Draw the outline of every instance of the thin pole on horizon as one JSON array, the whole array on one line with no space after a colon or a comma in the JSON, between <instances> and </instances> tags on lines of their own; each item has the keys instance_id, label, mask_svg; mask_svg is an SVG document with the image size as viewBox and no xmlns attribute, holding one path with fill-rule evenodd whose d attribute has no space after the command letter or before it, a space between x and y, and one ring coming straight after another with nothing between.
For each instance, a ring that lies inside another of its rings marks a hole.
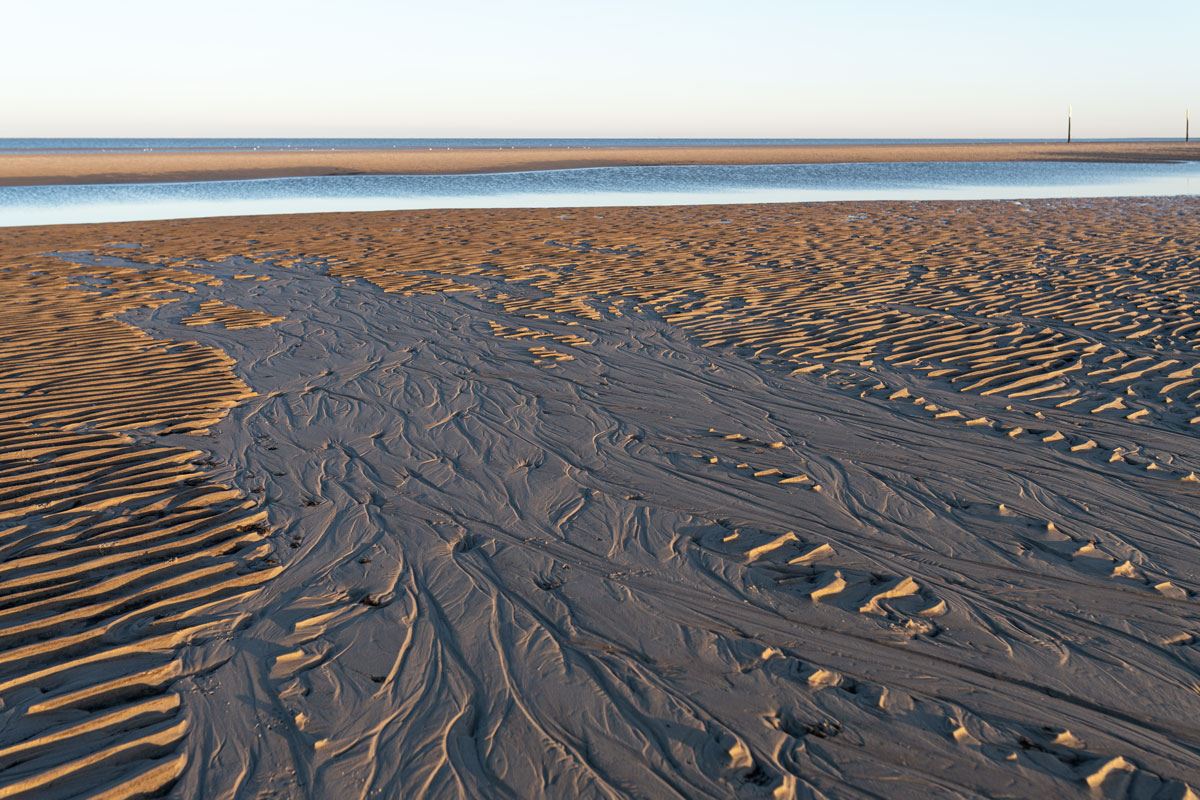
<instances>
[{"instance_id":1,"label":"thin pole on horizon","mask_svg":"<svg viewBox=\"0 0 1200 800\"><path fill-rule=\"evenodd\" d=\"M1072 141L1072 106L1068 105L1068 112L1067 137L1066 141L1069 145Z\"/></svg>"},{"instance_id":2,"label":"thin pole on horizon","mask_svg":"<svg viewBox=\"0 0 1200 800\"><path fill-rule=\"evenodd\" d=\"M1190 109L1185 109L1185 143L1188 143L1190 140Z\"/></svg>"}]
</instances>

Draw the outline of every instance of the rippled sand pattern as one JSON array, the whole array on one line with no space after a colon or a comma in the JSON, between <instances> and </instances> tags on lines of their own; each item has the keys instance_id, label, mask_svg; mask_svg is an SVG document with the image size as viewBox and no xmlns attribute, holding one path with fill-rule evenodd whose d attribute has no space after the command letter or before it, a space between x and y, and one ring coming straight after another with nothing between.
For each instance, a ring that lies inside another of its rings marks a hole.
<instances>
[{"instance_id":1,"label":"rippled sand pattern","mask_svg":"<svg viewBox=\"0 0 1200 800\"><path fill-rule=\"evenodd\" d=\"M178 747L190 726L175 685L206 667L186 653L188 643L232 635L240 616L235 601L272 574L264 544L266 514L256 501L207 476L202 451L153 444L154 435L201 432L221 419L231 406L251 393L232 375L228 356L200 345L157 342L114 316L133 305L158 303L165 289L189 291L188 274L167 270L152 277L129 269L89 269L89 283L74 280L75 267L58 258L6 254L0 272L5 308L0 328L0 662L0 797L145 796L171 785L187 764L187 753Z\"/></svg>"},{"instance_id":2,"label":"rippled sand pattern","mask_svg":"<svg viewBox=\"0 0 1200 800\"><path fill-rule=\"evenodd\" d=\"M1200 784L1200 612L1200 445L1200 200L1124 200L332 214L0 231L8 315L0 325L0 636L0 795L68 796L84 785L189 796L820 797L1102 796L1183 800Z\"/></svg>"},{"instance_id":3,"label":"rippled sand pattern","mask_svg":"<svg viewBox=\"0 0 1200 800\"><path fill-rule=\"evenodd\" d=\"M1200 335L1195 288L1200 282L1195 235L1195 204L1097 202L1071 205L1075 213L1045 214L1054 204L979 204L842 208L841 213L796 213L785 208L755 210L747 230L746 211L731 212L741 227L720 214L660 210L573 212L560 224L575 236L556 237L554 223L541 218L508 237L470 221L419 237L421 245L390 250L383 235L364 249L370 258L342 249L329 251L337 272L369 278L391 292L435 291L447 281L506 281L524 291L489 293L508 310L529 316L565 314L594 319L629 308L659 314L709 346L728 347L806 372L818 371L924 408L935 416L1039 441L1053 435L1033 410L1029 424L967 418L957 408L923 402L926 388L1029 402L1032 408L1062 408L1181 431L1200 422ZM1172 469L1137 447L1135 429L1122 429L1123 435L1095 444L1105 458L1183 478L1200 464L1181 464ZM1064 435L1062 448L1088 444Z\"/></svg>"},{"instance_id":4,"label":"rippled sand pattern","mask_svg":"<svg viewBox=\"0 0 1200 800\"><path fill-rule=\"evenodd\" d=\"M184 320L184 324L193 326L219 324L230 330L236 330L257 327L263 327L282 320L283 318L241 308L215 300L202 301L196 312Z\"/></svg>"}]
</instances>

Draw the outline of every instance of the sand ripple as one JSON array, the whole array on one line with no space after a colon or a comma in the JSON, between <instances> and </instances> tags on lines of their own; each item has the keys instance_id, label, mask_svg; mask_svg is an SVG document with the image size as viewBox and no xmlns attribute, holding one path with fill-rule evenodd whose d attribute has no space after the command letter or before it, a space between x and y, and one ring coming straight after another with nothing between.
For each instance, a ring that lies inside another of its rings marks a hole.
<instances>
[{"instance_id":1,"label":"sand ripple","mask_svg":"<svg viewBox=\"0 0 1200 800\"><path fill-rule=\"evenodd\" d=\"M1130 200L455 212L250 218L0 232L9 312L0 335L0 636L0 795L64 796L100 786L126 796L168 788L178 796L969 796L1190 797L1200 770L1200 730L1193 719L1200 664L1197 522L1200 202Z\"/></svg>"},{"instance_id":2,"label":"sand ripple","mask_svg":"<svg viewBox=\"0 0 1200 800\"><path fill-rule=\"evenodd\" d=\"M0 332L0 661L0 797L58 797L103 791L105 797L145 796L171 784L185 768L189 755L179 747L190 726L177 686L209 669L211 657L194 658L188 644L230 638L243 616L236 602L277 571L264 544L266 512L252 499L209 476L203 451L155 444L153 435L204 431L250 392L231 374L227 355L195 344L160 343L114 318L115 314L173 285L165 275L147 282L133 270L93 270L88 274L105 288L88 295L74 288L69 265L56 258L11 259L0 276L8 303Z\"/></svg>"}]
</instances>

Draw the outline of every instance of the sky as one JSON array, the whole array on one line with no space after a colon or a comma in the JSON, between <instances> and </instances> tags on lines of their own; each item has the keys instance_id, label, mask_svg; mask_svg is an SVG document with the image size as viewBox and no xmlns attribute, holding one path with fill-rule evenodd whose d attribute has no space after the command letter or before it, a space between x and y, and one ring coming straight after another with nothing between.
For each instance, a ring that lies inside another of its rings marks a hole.
<instances>
[{"instance_id":1,"label":"sky","mask_svg":"<svg viewBox=\"0 0 1200 800\"><path fill-rule=\"evenodd\" d=\"M1058 137L1071 104L1076 137L1181 136L1185 106L1191 106L1200 134L1200 3L1195 0L1110 1L871 0L816 2L801 0L440 0L433 2L366 0L204 0L4 0L5 41L0 57L0 137L256 137L840 137L861 138Z\"/></svg>"}]
</instances>

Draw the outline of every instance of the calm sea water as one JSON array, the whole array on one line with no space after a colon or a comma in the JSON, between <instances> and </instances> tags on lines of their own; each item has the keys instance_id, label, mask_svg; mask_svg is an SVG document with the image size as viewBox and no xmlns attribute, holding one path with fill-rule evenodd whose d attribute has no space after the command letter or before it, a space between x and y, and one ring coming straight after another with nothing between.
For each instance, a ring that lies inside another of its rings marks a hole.
<instances>
[{"instance_id":1,"label":"calm sea water","mask_svg":"<svg viewBox=\"0 0 1200 800\"><path fill-rule=\"evenodd\" d=\"M667 146L678 147L720 145L743 146L766 145L913 144L958 143L1036 142L1059 141L1043 139L820 139L804 138L782 139L628 138L0 138L0 153L150 151L174 150L211 151L246 150L337 150L370 149L532 148L537 147L589 148L612 146Z\"/></svg>"},{"instance_id":2,"label":"calm sea water","mask_svg":"<svg viewBox=\"0 0 1200 800\"><path fill-rule=\"evenodd\" d=\"M1017 199L1125 196L1200 195L1200 163L1156 164L1045 162L994 162L990 163L884 163L715 166L612 167L468 175L344 176L177 183L0 187L0 225L7 226L309 212L455 208L493 208L801 202L850 200Z\"/></svg>"}]
</instances>

